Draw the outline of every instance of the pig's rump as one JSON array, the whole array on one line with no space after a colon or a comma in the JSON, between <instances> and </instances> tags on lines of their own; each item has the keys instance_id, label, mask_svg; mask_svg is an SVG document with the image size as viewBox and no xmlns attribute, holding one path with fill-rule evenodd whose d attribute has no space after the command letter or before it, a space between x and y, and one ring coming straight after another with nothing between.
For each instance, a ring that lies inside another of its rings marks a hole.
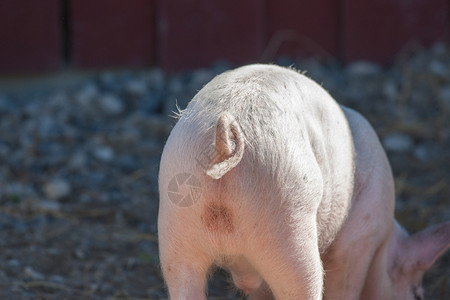
<instances>
[{"instance_id":1,"label":"pig's rump","mask_svg":"<svg viewBox=\"0 0 450 300\"><path fill-rule=\"evenodd\" d=\"M319 252L325 252L341 227L347 215L353 191L354 171L354 153L352 139L348 124L341 109L322 87L295 71L274 66L252 65L219 75L204 87L189 104L171 133L162 156L159 179L160 209L158 224L162 268L170 290L175 288L177 295L200 295L199 289L204 288L204 277L211 264L223 264L231 269L235 283L249 293L263 285L261 277L272 290L274 296L280 299L293 299L299 296L317 298L322 288L322 271ZM197 181L195 198L189 206L179 206L169 198L171 180L179 174L188 174ZM201 278L191 281L184 279L187 275ZM178 282L178 287L171 287L171 282ZM298 290L291 289L297 281Z\"/></svg>"}]
</instances>

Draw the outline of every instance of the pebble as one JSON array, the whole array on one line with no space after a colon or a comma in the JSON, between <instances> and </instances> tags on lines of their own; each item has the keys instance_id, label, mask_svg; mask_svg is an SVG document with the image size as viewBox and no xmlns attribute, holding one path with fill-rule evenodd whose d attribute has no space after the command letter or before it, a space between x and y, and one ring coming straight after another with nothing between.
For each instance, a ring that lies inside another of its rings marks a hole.
<instances>
[{"instance_id":1,"label":"pebble","mask_svg":"<svg viewBox=\"0 0 450 300\"><path fill-rule=\"evenodd\" d=\"M60 199L68 196L71 192L71 186L69 182L63 179L59 178L50 181L46 183L45 184L43 189L46 196L51 200L60 200Z\"/></svg>"},{"instance_id":2,"label":"pebble","mask_svg":"<svg viewBox=\"0 0 450 300\"><path fill-rule=\"evenodd\" d=\"M93 83L89 83L84 86L74 95L75 101L87 110L90 110L92 106L92 103L97 96L99 95L99 91L97 86Z\"/></svg>"},{"instance_id":3,"label":"pebble","mask_svg":"<svg viewBox=\"0 0 450 300\"><path fill-rule=\"evenodd\" d=\"M85 153L80 151L81 152L77 152L71 156L68 163L68 167L75 170L80 170L86 167L87 163L87 158Z\"/></svg>"},{"instance_id":4,"label":"pebble","mask_svg":"<svg viewBox=\"0 0 450 300\"><path fill-rule=\"evenodd\" d=\"M120 98L112 94L103 94L99 99L100 107L102 111L103 112L107 115L112 116L116 116L122 114L124 111L124 105Z\"/></svg>"},{"instance_id":5,"label":"pebble","mask_svg":"<svg viewBox=\"0 0 450 300\"><path fill-rule=\"evenodd\" d=\"M398 88L395 83L391 81L387 81L383 86L383 92L384 94L389 100L394 101L398 100L399 94L399 92Z\"/></svg>"},{"instance_id":6,"label":"pebble","mask_svg":"<svg viewBox=\"0 0 450 300\"><path fill-rule=\"evenodd\" d=\"M354 62L350 64L347 68L347 72L352 76L356 77L361 76L371 76L380 74L382 70L380 66L374 63L365 61L357 61L359 62Z\"/></svg>"},{"instance_id":7,"label":"pebble","mask_svg":"<svg viewBox=\"0 0 450 300\"><path fill-rule=\"evenodd\" d=\"M151 88L163 88L165 84L165 77L164 72L160 69L152 69L143 75L143 79L149 84Z\"/></svg>"},{"instance_id":8,"label":"pebble","mask_svg":"<svg viewBox=\"0 0 450 300\"><path fill-rule=\"evenodd\" d=\"M55 283L59 284L63 284L64 282L65 281L63 276L59 275L53 275L49 277L49 281Z\"/></svg>"},{"instance_id":9,"label":"pebble","mask_svg":"<svg viewBox=\"0 0 450 300\"><path fill-rule=\"evenodd\" d=\"M111 162L114 158L115 156L114 149L110 147L105 145L102 145L95 148L93 153L95 157L101 161L106 162Z\"/></svg>"},{"instance_id":10,"label":"pebble","mask_svg":"<svg viewBox=\"0 0 450 300\"><path fill-rule=\"evenodd\" d=\"M21 265L20 261L16 259L9 259L6 263L7 267L14 268L20 267Z\"/></svg>"},{"instance_id":11,"label":"pebble","mask_svg":"<svg viewBox=\"0 0 450 300\"><path fill-rule=\"evenodd\" d=\"M422 162L427 163L434 161L432 160L437 160L441 157L443 156L441 152L440 154L439 148L435 143L428 141L424 141L414 148L414 152L413 153L415 158Z\"/></svg>"},{"instance_id":12,"label":"pebble","mask_svg":"<svg viewBox=\"0 0 450 300\"><path fill-rule=\"evenodd\" d=\"M429 67L430 71L436 75L443 77L445 77L449 74L448 69L448 68L443 62L435 60L434 60L430 62Z\"/></svg>"},{"instance_id":13,"label":"pebble","mask_svg":"<svg viewBox=\"0 0 450 300\"><path fill-rule=\"evenodd\" d=\"M413 145L413 140L407 135L403 133L398 132L394 132L385 135L382 140L382 142L386 150L396 152L405 152L411 150Z\"/></svg>"},{"instance_id":14,"label":"pebble","mask_svg":"<svg viewBox=\"0 0 450 300\"><path fill-rule=\"evenodd\" d=\"M24 276L29 279L37 281L44 280L45 276L42 274L33 269L32 267L28 266L24 268Z\"/></svg>"},{"instance_id":15,"label":"pebble","mask_svg":"<svg viewBox=\"0 0 450 300\"><path fill-rule=\"evenodd\" d=\"M140 79L134 79L127 82L124 87L125 90L130 96L135 97L142 97L146 94L147 90L147 86L145 81Z\"/></svg>"}]
</instances>

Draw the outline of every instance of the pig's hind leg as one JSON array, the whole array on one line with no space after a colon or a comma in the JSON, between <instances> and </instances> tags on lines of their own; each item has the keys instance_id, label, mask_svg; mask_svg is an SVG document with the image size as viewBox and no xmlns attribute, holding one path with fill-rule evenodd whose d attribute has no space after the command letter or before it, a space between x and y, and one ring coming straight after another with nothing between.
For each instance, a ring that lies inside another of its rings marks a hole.
<instances>
[{"instance_id":1,"label":"pig's hind leg","mask_svg":"<svg viewBox=\"0 0 450 300\"><path fill-rule=\"evenodd\" d=\"M226 267L230 272L232 276L233 281L236 287L240 289L243 293L250 300L272 300L273 297L267 285L262 278L254 268L244 256L240 255L232 260L232 262Z\"/></svg>"},{"instance_id":2,"label":"pig's hind leg","mask_svg":"<svg viewBox=\"0 0 450 300\"><path fill-rule=\"evenodd\" d=\"M162 267L171 300L206 300L207 269L201 266L195 265L191 262L183 262L167 264L162 262Z\"/></svg>"},{"instance_id":3,"label":"pig's hind leg","mask_svg":"<svg viewBox=\"0 0 450 300\"><path fill-rule=\"evenodd\" d=\"M191 243L187 237L182 238L178 235L176 239L172 236L171 238L160 238L160 255L161 267L171 300L206 300L207 276L213 261L210 256L201 249L201 247L197 247L198 243Z\"/></svg>"},{"instance_id":4,"label":"pig's hind leg","mask_svg":"<svg viewBox=\"0 0 450 300\"><path fill-rule=\"evenodd\" d=\"M305 217L305 223L310 225L302 228L296 236L285 235L286 232L277 232L281 235L275 238L262 238L254 243L253 249L258 249L247 257L269 287L275 299L322 299L323 285L323 271L317 241L317 231L315 227L313 217ZM269 295L264 290L264 282L253 294L260 294ZM249 299L261 299L256 296Z\"/></svg>"}]
</instances>

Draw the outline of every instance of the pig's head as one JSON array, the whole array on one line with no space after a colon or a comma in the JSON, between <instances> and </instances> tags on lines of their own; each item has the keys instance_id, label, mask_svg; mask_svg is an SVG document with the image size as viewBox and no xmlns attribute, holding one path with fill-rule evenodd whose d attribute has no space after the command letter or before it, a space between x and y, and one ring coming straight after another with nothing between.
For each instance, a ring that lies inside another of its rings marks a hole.
<instances>
[{"instance_id":1,"label":"pig's head","mask_svg":"<svg viewBox=\"0 0 450 300\"><path fill-rule=\"evenodd\" d=\"M373 262L369 273L367 279L361 299L385 299L408 300L415 300L424 299L424 292L422 286L422 279L424 272L430 268L440 255L444 253L450 246L450 221L430 227L410 236L407 232L396 223L394 231L391 237L387 243L379 249Z\"/></svg>"}]
</instances>

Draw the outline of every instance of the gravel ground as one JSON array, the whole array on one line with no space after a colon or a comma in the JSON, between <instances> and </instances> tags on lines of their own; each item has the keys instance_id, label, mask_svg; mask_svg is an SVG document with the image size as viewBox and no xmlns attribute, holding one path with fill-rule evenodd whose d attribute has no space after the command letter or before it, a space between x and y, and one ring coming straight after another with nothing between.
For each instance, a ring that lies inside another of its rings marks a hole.
<instances>
[{"instance_id":1,"label":"gravel ground","mask_svg":"<svg viewBox=\"0 0 450 300\"><path fill-rule=\"evenodd\" d=\"M159 269L156 226L158 202L157 173L161 150L174 122L168 115L173 115L176 103L183 108L192 96L215 75L229 68L227 63L218 63L211 68L169 75L157 69L140 71L100 72L67 87L56 84L49 88L23 93L0 90L0 299L167 299ZM411 233L450 218L450 49L443 45L436 45L429 49L419 49L411 53L404 53L389 69L363 62L343 66L336 62L321 62L316 60L292 61L286 58L276 61L283 65L294 65L322 84L340 102L357 110L367 117L377 131L386 149L393 168L397 189L396 216ZM429 299L450 299L450 252L425 276ZM229 287L227 275L221 271L210 282L210 299L239 299L237 293Z\"/></svg>"}]
</instances>

